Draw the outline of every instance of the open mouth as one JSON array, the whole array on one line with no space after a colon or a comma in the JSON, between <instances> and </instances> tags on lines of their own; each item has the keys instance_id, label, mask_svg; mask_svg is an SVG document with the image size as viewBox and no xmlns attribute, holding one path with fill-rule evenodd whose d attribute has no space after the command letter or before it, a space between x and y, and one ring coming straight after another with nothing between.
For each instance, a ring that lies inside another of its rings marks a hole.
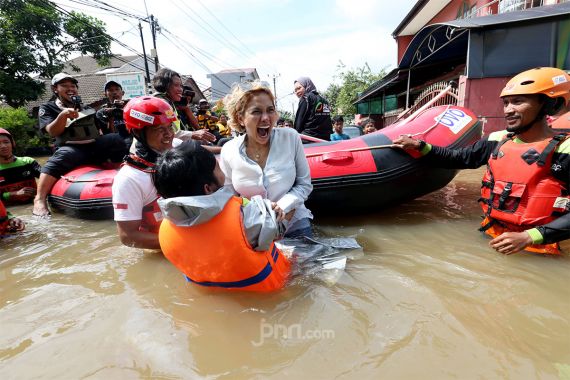
<instances>
[{"instance_id":1,"label":"open mouth","mask_svg":"<svg viewBox=\"0 0 570 380\"><path fill-rule=\"evenodd\" d=\"M260 137L264 138L268 136L269 132L269 127L258 127L257 130L257 135Z\"/></svg>"}]
</instances>

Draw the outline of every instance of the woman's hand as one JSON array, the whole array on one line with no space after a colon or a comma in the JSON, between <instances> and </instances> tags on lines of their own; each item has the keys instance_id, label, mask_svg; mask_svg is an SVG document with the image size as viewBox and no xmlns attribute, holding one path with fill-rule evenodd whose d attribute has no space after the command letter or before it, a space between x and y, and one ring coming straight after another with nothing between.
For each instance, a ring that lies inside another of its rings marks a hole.
<instances>
[{"instance_id":1,"label":"woman's hand","mask_svg":"<svg viewBox=\"0 0 570 380\"><path fill-rule=\"evenodd\" d=\"M414 139L409 135L400 135L397 139L393 141L393 145L403 149L412 149L419 150L422 141Z\"/></svg>"},{"instance_id":2,"label":"woman's hand","mask_svg":"<svg viewBox=\"0 0 570 380\"><path fill-rule=\"evenodd\" d=\"M289 215L290 212L287 214L278 206L276 202L271 202L272 208L276 215L276 221L279 222L280 222L286 218L286 215Z\"/></svg>"},{"instance_id":3,"label":"woman's hand","mask_svg":"<svg viewBox=\"0 0 570 380\"><path fill-rule=\"evenodd\" d=\"M205 129L199 129L201 130L194 131L192 134L192 139L201 141L206 142L215 142L216 138L215 135L214 135L207 130Z\"/></svg>"},{"instance_id":4,"label":"woman's hand","mask_svg":"<svg viewBox=\"0 0 570 380\"><path fill-rule=\"evenodd\" d=\"M528 233L524 231L520 232L506 232L497 237L490 241L489 245L494 249L500 253L508 255L522 251L525 248L533 243L532 239Z\"/></svg>"},{"instance_id":5,"label":"woman's hand","mask_svg":"<svg viewBox=\"0 0 570 380\"><path fill-rule=\"evenodd\" d=\"M288 221L290 221L294 215L296 210L294 209L285 214L284 219Z\"/></svg>"}]
</instances>

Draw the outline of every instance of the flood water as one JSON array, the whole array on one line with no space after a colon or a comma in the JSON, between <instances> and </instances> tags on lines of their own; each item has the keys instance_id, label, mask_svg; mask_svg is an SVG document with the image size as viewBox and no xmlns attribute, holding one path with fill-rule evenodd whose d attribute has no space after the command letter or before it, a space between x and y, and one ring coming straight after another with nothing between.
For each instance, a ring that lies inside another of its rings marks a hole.
<instances>
[{"instance_id":1,"label":"flood water","mask_svg":"<svg viewBox=\"0 0 570 380\"><path fill-rule=\"evenodd\" d=\"M375 215L316 217L316 228L327 236L354 236L363 247L363 254L351 260L335 284L319 276L298 276L286 290L271 295L217 292L187 284L173 266L158 253L120 246L113 221L83 221L56 214L49 225L31 219L31 206L11 207L11 211L28 222L27 233L0 242L0 375L2 379L182 379L206 378L247 379L570 379L570 260L567 256L552 258L523 254L504 256L488 248L488 240L477 231L481 213L477 201L482 170L464 171L445 189Z\"/></svg>"}]
</instances>

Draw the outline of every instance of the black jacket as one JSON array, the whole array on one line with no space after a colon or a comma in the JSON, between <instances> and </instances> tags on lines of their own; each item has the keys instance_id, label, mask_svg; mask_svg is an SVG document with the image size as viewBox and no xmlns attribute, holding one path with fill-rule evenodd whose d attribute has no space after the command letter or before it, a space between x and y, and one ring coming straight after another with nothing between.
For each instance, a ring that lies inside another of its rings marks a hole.
<instances>
[{"instance_id":1,"label":"black jacket","mask_svg":"<svg viewBox=\"0 0 570 380\"><path fill-rule=\"evenodd\" d=\"M328 141L332 132L332 123L330 115L330 107L327 100L322 97L315 90L301 97L295 119L294 126L297 131L306 135L319 138Z\"/></svg>"}]
</instances>

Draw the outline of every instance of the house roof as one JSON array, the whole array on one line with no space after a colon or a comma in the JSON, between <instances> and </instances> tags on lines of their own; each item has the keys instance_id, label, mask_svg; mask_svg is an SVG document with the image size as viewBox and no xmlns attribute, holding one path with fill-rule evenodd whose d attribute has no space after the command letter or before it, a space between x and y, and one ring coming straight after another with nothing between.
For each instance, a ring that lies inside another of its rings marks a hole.
<instances>
[{"instance_id":1,"label":"house roof","mask_svg":"<svg viewBox=\"0 0 570 380\"><path fill-rule=\"evenodd\" d=\"M433 48L426 50L434 50L430 57L425 63L434 62L443 59L453 58L466 54L468 46L468 34L464 32L470 29L487 28L513 23L525 22L538 20L543 18L562 17L568 17L570 14L570 2L559 4L497 14L486 16L467 19L461 19L449 21L442 23L433 24L426 26L417 33L412 40L405 51L399 64L399 68L407 68L414 65L414 62L422 52L422 48L428 45L430 40L437 41L449 41L445 49L439 49L435 50ZM447 38L442 37L445 35L452 37Z\"/></svg>"},{"instance_id":2,"label":"house roof","mask_svg":"<svg viewBox=\"0 0 570 380\"><path fill-rule=\"evenodd\" d=\"M453 20L445 23L446 25L450 25L459 28L471 29L478 28L483 28L487 26L492 26L510 23L526 21L565 15L570 16L570 2L563 3L537 7L491 15L464 19Z\"/></svg>"},{"instance_id":3,"label":"house roof","mask_svg":"<svg viewBox=\"0 0 570 380\"><path fill-rule=\"evenodd\" d=\"M446 6L452 1L450 0L418 0L416 3L404 18L392 33L393 38L403 35L414 35L441 11Z\"/></svg>"},{"instance_id":4,"label":"house roof","mask_svg":"<svg viewBox=\"0 0 570 380\"><path fill-rule=\"evenodd\" d=\"M443 23L433 24L426 26L417 33L410 43L399 64L398 68L392 71L379 81L371 85L354 103L358 103L377 96L386 89L397 90L407 81L407 72L411 66L414 72L412 76L412 82L419 83L423 80L428 80L438 68L443 60L453 65L464 63L468 47L468 30L479 28L491 28L512 23L521 23L544 18L555 18L567 17L570 13L570 2L559 4L468 19L453 20ZM446 34L455 36L457 38L451 38L445 46L430 46L430 41L444 40L442 36ZM426 54L422 61L421 58L424 48L428 48L430 54ZM415 61L419 58L421 65L414 67Z\"/></svg>"},{"instance_id":5,"label":"house roof","mask_svg":"<svg viewBox=\"0 0 570 380\"><path fill-rule=\"evenodd\" d=\"M112 57L109 65L100 66L95 59L91 56L80 56L73 59L65 63L65 65L62 71L66 72L73 75L82 75L93 74L101 70L109 68L119 68L127 63L132 61L139 57L135 55L131 56L125 56L117 55ZM78 70L74 69L77 68Z\"/></svg>"},{"instance_id":6,"label":"house roof","mask_svg":"<svg viewBox=\"0 0 570 380\"><path fill-rule=\"evenodd\" d=\"M115 55L108 66L99 66L96 60L90 56L81 56L66 62L63 71L72 75L78 80L79 92L84 104L89 105L98 105L101 100L105 99L104 86L107 80L106 74L114 73L145 72L144 62L143 58L135 55L131 56L127 56ZM52 97L51 82L51 78L37 78L44 83L45 89L43 96L36 100L26 103L27 109L33 109L48 101ZM184 84L190 86L196 93L192 103L197 103L204 95L191 75L181 75ZM154 62L147 58L149 65L149 70L151 77L155 74ZM73 66L77 67L79 71L74 70Z\"/></svg>"}]
</instances>

